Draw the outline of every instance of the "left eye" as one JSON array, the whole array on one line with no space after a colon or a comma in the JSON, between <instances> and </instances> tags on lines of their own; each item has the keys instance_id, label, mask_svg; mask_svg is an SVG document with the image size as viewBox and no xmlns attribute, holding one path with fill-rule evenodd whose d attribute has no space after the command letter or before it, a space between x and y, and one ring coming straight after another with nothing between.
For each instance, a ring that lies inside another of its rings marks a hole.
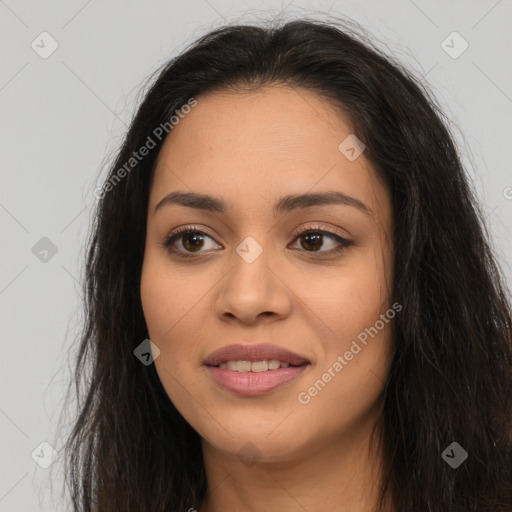
<instances>
[{"instance_id":1,"label":"left eye","mask_svg":"<svg viewBox=\"0 0 512 512\"><path fill-rule=\"evenodd\" d=\"M301 240L301 246L308 252L320 252L328 254L338 253L351 244L349 241L333 233L322 230L305 230L296 237L296 240ZM334 248L320 251L320 248L324 246L324 239L326 238L330 239Z\"/></svg>"}]
</instances>

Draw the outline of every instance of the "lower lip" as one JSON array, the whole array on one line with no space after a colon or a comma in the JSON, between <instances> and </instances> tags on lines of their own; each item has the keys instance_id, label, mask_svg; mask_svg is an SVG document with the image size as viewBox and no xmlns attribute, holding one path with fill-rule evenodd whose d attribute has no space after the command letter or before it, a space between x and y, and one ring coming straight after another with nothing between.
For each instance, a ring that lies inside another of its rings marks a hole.
<instances>
[{"instance_id":1,"label":"lower lip","mask_svg":"<svg viewBox=\"0 0 512 512\"><path fill-rule=\"evenodd\" d=\"M206 366L216 382L222 387L230 391L241 395L252 396L261 395L267 393L288 382L298 377L306 368L309 364L305 364L300 366L291 366L263 372L240 372L218 367Z\"/></svg>"}]
</instances>

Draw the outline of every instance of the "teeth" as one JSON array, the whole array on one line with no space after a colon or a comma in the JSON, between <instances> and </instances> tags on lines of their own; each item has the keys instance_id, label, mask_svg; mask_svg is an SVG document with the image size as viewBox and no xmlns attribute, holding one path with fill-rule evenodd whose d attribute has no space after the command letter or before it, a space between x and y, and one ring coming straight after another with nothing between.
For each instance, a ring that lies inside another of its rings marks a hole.
<instances>
[{"instance_id":1,"label":"teeth","mask_svg":"<svg viewBox=\"0 0 512 512\"><path fill-rule=\"evenodd\" d=\"M280 361L276 360L277 359L273 359L268 361L268 369L271 370L278 369L280 366L281 365ZM286 364L287 366L287 363L281 363L284 365Z\"/></svg>"},{"instance_id":2,"label":"teeth","mask_svg":"<svg viewBox=\"0 0 512 512\"><path fill-rule=\"evenodd\" d=\"M289 363L280 361L276 359L267 360L255 361L254 362L242 360L238 361L233 361L221 362L219 365L220 368L228 369L233 371L244 372L263 372L269 370L275 370L279 368L285 368L289 366Z\"/></svg>"},{"instance_id":3,"label":"teeth","mask_svg":"<svg viewBox=\"0 0 512 512\"><path fill-rule=\"evenodd\" d=\"M269 369L268 360L264 360L262 361L253 362L252 361L250 370L253 372L263 372L268 370Z\"/></svg>"}]
</instances>

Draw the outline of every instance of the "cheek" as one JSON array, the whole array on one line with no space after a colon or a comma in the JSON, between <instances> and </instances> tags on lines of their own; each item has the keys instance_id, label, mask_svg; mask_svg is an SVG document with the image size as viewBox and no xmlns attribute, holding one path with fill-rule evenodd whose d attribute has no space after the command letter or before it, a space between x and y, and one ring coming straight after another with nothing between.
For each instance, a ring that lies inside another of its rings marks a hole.
<instances>
[{"instance_id":1,"label":"cheek","mask_svg":"<svg viewBox=\"0 0 512 512\"><path fill-rule=\"evenodd\" d=\"M198 316L204 318L204 312L208 291L212 289L212 284L204 274L198 277L197 272L184 270L179 272L170 269L169 263L162 257L149 254L144 261L141 279L141 299L144 314L151 339L162 350L168 349L171 340L180 340L176 333L188 329L187 341L194 342L194 330L199 328L201 323L197 321ZM177 349L179 344L175 343L176 347Z\"/></svg>"},{"instance_id":2,"label":"cheek","mask_svg":"<svg viewBox=\"0 0 512 512\"><path fill-rule=\"evenodd\" d=\"M197 390L197 367L200 363L199 351L201 339L200 331L207 313L207 295L213 284L206 279L199 279L188 273L169 272L168 264L150 256L144 262L141 279L141 299L150 339L160 350L160 354L155 361L155 367L160 380L169 398L187 421L197 427L207 420L201 415L202 407L197 407L197 403L204 403L203 397ZM190 398L192 389L195 400Z\"/></svg>"},{"instance_id":3,"label":"cheek","mask_svg":"<svg viewBox=\"0 0 512 512\"><path fill-rule=\"evenodd\" d=\"M305 384L301 403L309 402L308 406L319 415L334 404L342 404L345 411L351 411L348 417L357 418L366 410L371 407L383 389L390 367L394 342L393 319L397 313L391 306L390 289L392 277L389 273L389 266L378 255L377 251L362 251L353 258L355 263L344 268L336 269L322 292L310 296L310 306L317 314L319 319L317 327L323 331L320 337L323 353L318 365Z\"/></svg>"},{"instance_id":4,"label":"cheek","mask_svg":"<svg viewBox=\"0 0 512 512\"><path fill-rule=\"evenodd\" d=\"M188 269L183 266L179 271L171 267L166 257L149 250L143 264L140 289L143 311L151 341L160 349L160 355L155 361L157 370L169 396L174 395L173 387L179 386L170 376L175 377L179 383L190 385L189 379L193 372L202 364L201 343L205 336L204 327L206 318L211 314L211 294L218 279L218 275L211 272L198 272L197 268Z\"/></svg>"},{"instance_id":5,"label":"cheek","mask_svg":"<svg viewBox=\"0 0 512 512\"><path fill-rule=\"evenodd\" d=\"M297 401L312 429L323 433L327 436L339 431L354 428L380 406L378 400L384 388L391 364L394 344L393 319L397 314L390 303L385 276L377 267L366 266L359 271L354 268L345 276L331 281L328 291L318 300L314 308L321 317L322 323L329 326L328 336L322 335L320 340L323 352L315 369L303 383Z\"/></svg>"},{"instance_id":6,"label":"cheek","mask_svg":"<svg viewBox=\"0 0 512 512\"><path fill-rule=\"evenodd\" d=\"M317 314L322 323L329 328L329 338L331 342L325 347L326 351L340 350L361 332L373 325L390 306L390 298L392 277L389 272L389 265L378 256L378 251L362 250L353 254L346 266L334 269L320 281L317 280L315 293L306 296L310 306ZM312 281L307 289L311 290L315 286Z\"/></svg>"}]
</instances>

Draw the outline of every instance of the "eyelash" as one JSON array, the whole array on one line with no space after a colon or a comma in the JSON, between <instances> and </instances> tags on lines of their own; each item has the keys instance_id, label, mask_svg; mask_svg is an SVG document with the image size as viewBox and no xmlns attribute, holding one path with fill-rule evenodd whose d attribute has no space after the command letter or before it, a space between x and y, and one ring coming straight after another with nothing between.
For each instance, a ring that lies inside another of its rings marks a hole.
<instances>
[{"instance_id":1,"label":"eyelash","mask_svg":"<svg viewBox=\"0 0 512 512\"><path fill-rule=\"evenodd\" d=\"M307 234L319 234L332 239L339 244L338 248L327 251L303 251L314 254L324 254L321 256L314 256L320 258L337 255L353 244L354 243L331 231L326 230L319 227L309 227L301 229L295 236L294 241ZM185 227L179 228L164 239L162 245L168 252L179 257L186 258L197 258L201 253L180 252L172 248L172 246L176 241L184 236L184 235L194 233L204 235L209 238L214 239L209 235L195 226L187 226Z\"/></svg>"}]
</instances>

